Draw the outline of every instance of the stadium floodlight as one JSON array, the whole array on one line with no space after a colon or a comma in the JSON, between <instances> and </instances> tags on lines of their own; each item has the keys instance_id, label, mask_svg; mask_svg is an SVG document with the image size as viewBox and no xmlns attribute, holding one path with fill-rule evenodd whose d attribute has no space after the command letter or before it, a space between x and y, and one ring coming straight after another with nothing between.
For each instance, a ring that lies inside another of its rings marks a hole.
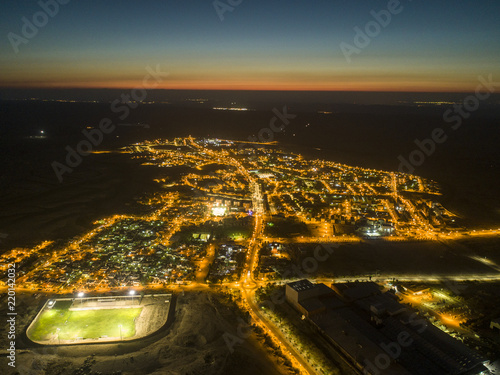
<instances>
[{"instance_id":1,"label":"stadium floodlight","mask_svg":"<svg viewBox=\"0 0 500 375\"><path fill-rule=\"evenodd\" d=\"M78 292L77 296L80 300L80 307L83 303L83 298L85 295L85 293L83 292Z\"/></svg>"}]
</instances>

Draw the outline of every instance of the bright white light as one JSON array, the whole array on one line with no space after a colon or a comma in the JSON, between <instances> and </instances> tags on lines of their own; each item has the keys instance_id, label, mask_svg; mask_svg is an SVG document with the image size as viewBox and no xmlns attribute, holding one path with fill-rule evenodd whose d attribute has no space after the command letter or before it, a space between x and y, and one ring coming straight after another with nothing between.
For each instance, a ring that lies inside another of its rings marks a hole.
<instances>
[{"instance_id":1,"label":"bright white light","mask_svg":"<svg viewBox=\"0 0 500 375\"><path fill-rule=\"evenodd\" d=\"M80 298L84 297L85 294L82 292L80 292L76 295Z\"/></svg>"},{"instance_id":2,"label":"bright white light","mask_svg":"<svg viewBox=\"0 0 500 375\"><path fill-rule=\"evenodd\" d=\"M226 212L226 207L213 207L212 210L212 214L215 216L224 216Z\"/></svg>"},{"instance_id":3,"label":"bright white light","mask_svg":"<svg viewBox=\"0 0 500 375\"><path fill-rule=\"evenodd\" d=\"M135 295L136 292L134 290L130 290L129 293L129 295Z\"/></svg>"}]
</instances>

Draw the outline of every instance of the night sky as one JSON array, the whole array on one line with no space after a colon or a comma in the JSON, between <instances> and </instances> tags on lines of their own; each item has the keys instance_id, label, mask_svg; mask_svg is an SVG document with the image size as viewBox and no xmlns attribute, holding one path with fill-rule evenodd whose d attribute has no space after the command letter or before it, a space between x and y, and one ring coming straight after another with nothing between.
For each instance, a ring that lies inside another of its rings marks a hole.
<instances>
[{"instance_id":1,"label":"night sky","mask_svg":"<svg viewBox=\"0 0 500 375\"><path fill-rule=\"evenodd\" d=\"M349 63L339 45L344 43L354 46L355 27L365 30L366 24L374 19L370 12L387 9L389 1L347 0L245 0L220 17L211 0L146 1L74 0L59 6L59 11L32 37L17 46L17 54L9 39L9 32L22 37L23 16L31 21L40 8L36 1L4 0L0 2L1 41L0 46L0 87L91 88L131 88L139 85L146 74L146 66L159 66L170 75L158 88L173 89L216 89L374 91L473 91L478 83L478 76L491 74L500 78L500 2L493 0L463 1L416 1L402 0L387 26L371 39L370 44L351 55Z\"/></svg>"}]
</instances>

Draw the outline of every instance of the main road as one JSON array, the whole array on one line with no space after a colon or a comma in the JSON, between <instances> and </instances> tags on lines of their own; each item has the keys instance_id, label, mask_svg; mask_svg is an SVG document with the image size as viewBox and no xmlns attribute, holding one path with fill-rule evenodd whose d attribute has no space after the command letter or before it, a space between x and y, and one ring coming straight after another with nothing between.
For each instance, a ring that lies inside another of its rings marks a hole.
<instances>
[{"instance_id":1,"label":"main road","mask_svg":"<svg viewBox=\"0 0 500 375\"><path fill-rule=\"evenodd\" d=\"M254 300L255 292L260 283L254 279L254 271L258 262L258 254L261 243L260 239L263 237L265 212L262 193L259 185L248 172L244 174L247 177L251 191L255 224L252 236L249 242L249 246L247 258L242 274L240 282L240 290L248 305L252 319L266 331L272 337L274 342L281 348L283 354L291 361L293 365L303 373L313 375L317 373L302 355L290 344L281 331L260 312L258 307ZM246 170L241 164L234 160L240 170Z\"/></svg>"},{"instance_id":2,"label":"main road","mask_svg":"<svg viewBox=\"0 0 500 375\"><path fill-rule=\"evenodd\" d=\"M264 207L262 193L259 185L242 164L234 158L227 157L225 162L235 167L247 180L251 191L254 219L255 223L253 233L249 243L249 247L246 262L242 274L239 286L244 297L248 305L253 320L267 332L281 348L283 353L301 373L313 375L317 373L296 349L284 338L282 333L270 322L262 315L254 301L254 294L258 284L252 275L258 261L258 251L261 244L260 240L263 234L264 216ZM190 142L192 146L199 149L202 147L206 154L213 155L213 151L203 147L196 143L193 138L189 138Z\"/></svg>"}]
</instances>

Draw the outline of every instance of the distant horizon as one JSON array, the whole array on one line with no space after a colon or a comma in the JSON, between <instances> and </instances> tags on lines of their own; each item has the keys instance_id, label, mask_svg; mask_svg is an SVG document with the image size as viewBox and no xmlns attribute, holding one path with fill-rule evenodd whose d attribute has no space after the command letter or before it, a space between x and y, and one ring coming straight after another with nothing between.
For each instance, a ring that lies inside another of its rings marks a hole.
<instances>
[{"instance_id":1,"label":"distant horizon","mask_svg":"<svg viewBox=\"0 0 500 375\"><path fill-rule=\"evenodd\" d=\"M454 91L438 90L371 90L356 90L306 89L232 89L220 89L198 88L155 88L151 89L146 89L146 91L182 91L219 92L294 92L301 93L299 92L338 93L413 93L418 94L422 93L427 94L438 94L442 93L447 94L467 94L474 93L474 90L458 90ZM94 90L98 91L105 90L132 90L141 87L135 86L113 87L26 87L4 86L0 86L0 93L4 90L45 90L49 91L58 90L72 90L87 91Z\"/></svg>"},{"instance_id":2,"label":"distant horizon","mask_svg":"<svg viewBox=\"0 0 500 375\"><path fill-rule=\"evenodd\" d=\"M82 85L64 86L50 85L44 86L2 85L0 81L0 91L5 90L131 90L135 88L143 88L147 90L194 91L250 91L273 92L359 92L366 93L370 92L387 93L473 93L475 90L475 86L466 88L456 89L445 88L429 89L409 89L403 88L399 89L389 88L385 89L373 88L362 88L358 89L352 88L341 88L337 89L314 87L309 88L305 87L300 88L294 87L263 88L261 87L215 87L197 86L193 85L184 87L174 85L170 87L166 84L167 87L150 87L141 85L139 80L137 84L127 84L112 86L99 85L93 86Z\"/></svg>"},{"instance_id":3,"label":"distant horizon","mask_svg":"<svg viewBox=\"0 0 500 375\"><path fill-rule=\"evenodd\" d=\"M186 101L190 99L205 99L211 102L235 102L239 105L253 103L280 103L290 105L297 103L327 105L353 104L366 105L393 105L410 104L417 101L447 101L462 102L471 92L425 92L391 91L337 91L315 90L221 90L169 89L151 89L146 91L144 102L159 101ZM54 88L32 89L10 88L0 88L0 100L62 100L85 101L101 101L108 102L120 98L121 94L130 93L133 88L118 89L114 88L78 88L68 89ZM489 99L484 104L500 105L500 93L493 93Z\"/></svg>"}]
</instances>

